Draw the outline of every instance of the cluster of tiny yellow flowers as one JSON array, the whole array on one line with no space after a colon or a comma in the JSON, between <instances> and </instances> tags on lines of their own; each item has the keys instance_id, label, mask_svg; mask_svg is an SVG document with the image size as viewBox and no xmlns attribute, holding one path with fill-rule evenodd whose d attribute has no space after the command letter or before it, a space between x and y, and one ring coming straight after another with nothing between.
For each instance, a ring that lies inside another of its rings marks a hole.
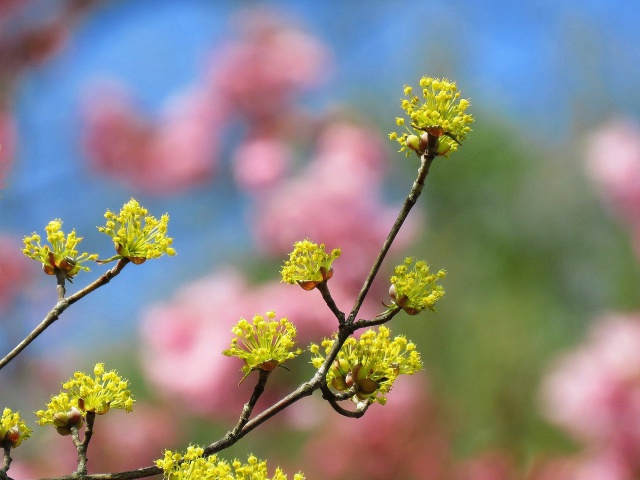
<instances>
[{"instance_id":1,"label":"cluster of tiny yellow flowers","mask_svg":"<svg viewBox=\"0 0 640 480\"><path fill-rule=\"evenodd\" d=\"M423 261L417 261L412 269L408 268L415 262L413 258L409 257L405 259L404 263L395 267L394 272L390 279L391 285L389 293L393 300L393 303L401 308L407 313L411 315L415 315L425 309L433 311L435 303L443 296L445 292L442 286L436 284L437 280L446 277L446 271L441 270L436 273L431 273L428 264Z\"/></svg>"},{"instance_id":2,"label":"cluster of tiny yellow flowers","mask_svg":"<svg viewBox=\"0 0 640 480\"><path fill-rule=\"evenodd\" d=\"M413 93L412 87L405 85L404 92L406 98L402 100L401 105L410 119L410 128L406 127L408 132L400 134L393 132L389 135L390 139L398 141L401 146L401 151L407 151L408 155L411 149L421 155L426 151L428 135L438 137L437 154L445 156L457 150L459 144L465 139L471 130L469 126L474 120L473 116L465 113L470 104L467 99L461 99L455 82L451 82L445 78L435 78L424 76L420 81L423 100ZM398 117L395 122L400 126L405 126L405 118Z\"/></svg>"},{"instance_id":3,"label":"cluster of tiny yellow flowers","mask_svg":"<svg viewBox=\"0 0 640 480\"><path fill-rule=\"evenodd\" d=\"M77 237L74 229L66 236L62 229L62 222L59 218L50 222L45 228L47 239L50 245L41 245L41 237L34 232L31 236L27 236L23 239L25 246L22 251L27 256L42 263L44 272L49 275L54 275L59 272L63 272L65 276L69 281L81 270L89 271L88 267L82 264L88 261L96 261L99 255L84 253L78 255L77 246L83 237Z\"/></svg>"},{"instance_id":4,"label":"cluster of tiny yellow flowers","mask_svg":"<svg viewBox=\"0 0 640 480\"><path fill-rule=\"evenodd\" d=\"M177 252L171 247L174 240L166 235L169 218L168 214L163 214L159 220L148 214L148 210L142 207L133 197L129 202L125 204L117 215L109 210L104 215L107 220L105 226L97 227L99 231L112 237L117 255L105 261L109 261L125 258L136 264L140 264L149 259L157 258L165 254L172 256Z\"/></svg>"},{"instance_id":5,"label":"cluster of tiny yellow flowers","mask_svg":"<svg viewBox=\"0 0 640 480\"><path fill-rule=\"evenodd\" d=\"M312 290L320 283L325 281L333 276L332 262L340 256L340 249L334 249L330 254L326 253L324 244L319 245L307 239L294 243L294 249L290 254L281 271L282 281L291 284L299 284L304 290Z\"/></svg>"},{"instance_id":6,"label":"cluster of tiny yellow flowers","mask_svg":"<svg viewBox=\"0 0 640 480\"><path fill-rule=\"evenodd\" d=\"M94 368L94 377L89 376L82 372L75 372L73 378L62 384L64 390L51 398L46 410L40 410L36 412L39 425L52 424L62 435L71 433L70 427L74 426L78 428L83 425L82 418L88 411L100 415L107 413L111 408L118 409L123 409L127 412L131 412L135 401L131 396L128 381L120 377L115 370L105 371L104 363L97 363Z\"/></svg>"},{"instance_id":7,"label":"cluster of tiny yellow flowers","mask_svg":"<svg viewBox=\"0 0 640 480\"><path fill-rule=\"evenodd\" d=\"M267 462L259 460L255 456L250 455L246 464L235 459L231 464L213 455L204 458L204 449L197 446L189 446L183 456L180 452L165 451L163 458L155 461L156 466L164 471L164 479L171 480L287 480L287 475L283 473L281 469L277 468L273 476L269 477L267 470ZM305 480L304 474L298 473L293 476L293 480Z\"/></svg>"},{"instance_id":8,"label":"cluster of tiny yellow flowers","mask_svg":"<svg viewBox=\"0 0 640 480\"><path fill-rule=\"evenodd\" d=\"M10 447L14 448L18 446L31 435L32 431L21 419L19 412L12 412L12 410L8 408L4 408L2 415L0 418L0 448Z\"/></svg>"},{"instance_id":9,"label":"cluster of tiny yellow flowers","mask_svg":"<svg viewBox=\"0 0 640 480\"><path fill-rule=\"evenodd\" d=\"M242 359L245 363L241 370L245 374L242 380L253 371L258 370L271 371L284 362L295 357L301 353L301 349L294 349L295 344L296 330L295 326L285 318L275 321L275 312L267 312L264 316L255 314L251 323L243 318L231 329L236 336L231 343L231 347L222 353L227 356L234 356Z\"/></svg>"},{"instance_id":10,"label":"cluster of tiny yellow flowers","mask_svg":"<svg viewBox=\"0 0 640 480\"><path fill-rule=\"evenodd\" d=\"M411 375L422 368L422 362L414 344L410 342L403 336L397 336L393 339L390 338L390 330L382 325L378 330L370 329L362 333L359 339L351 337L347 339L327 374L327 382L338 391L345 391L355 386L355 396L351 398L356 403L362 401L377 402L383 405L387 402L386 396L398 376L402 374ZM315 368L319 368L325 360L319 345L312 344L310 348L311 353L315 355L311 360ZM321 345L327 355L330 351L335 339L324 339Z\"/></svg>"}]
</instances>

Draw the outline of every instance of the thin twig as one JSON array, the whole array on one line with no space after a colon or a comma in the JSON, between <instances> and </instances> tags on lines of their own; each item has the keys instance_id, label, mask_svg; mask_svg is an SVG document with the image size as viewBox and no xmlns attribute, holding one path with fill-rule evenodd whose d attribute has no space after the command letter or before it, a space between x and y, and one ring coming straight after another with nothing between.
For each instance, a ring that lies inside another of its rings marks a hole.
<instances>
[{"instance_id":1,"label":"thin twig","mask_svg":"<svg viewBox=\"0 0 640 480\"><path fill-rule=\"evenodd\" d=\"M435 156L435 151L421 156L421 163L417 177L413 184L410 192L405 201L387 238L372 267L370 272L365 281L363 286L358 295L346 323L353 323L372 284L383 261L400 229L407 217L410 211L415 204L423 189L425 180Z\"/></svg>"},{"instance_id":2,"label":"thin twig","mask_svg":"<svg viewBox=\"0 0 640 480\"><path fill-rule=\"evenodd\" d=\"M235 436L239 433L244 426L249 420L251 414L258 400L264 391L266 383L271 372L272 371L259 370L259 379L256 385L249 401L244 405L242 413L236 426L230 433L230 435Z\"/></svg>"},{"instance_id":3,"label":"thin twig","mask_svg":"<svg viewBox=\"0 0 640 480\"><path fill-rule=\"evenodd\" d=\"M58 301L56 304L37 327L29 334L10 352L0 361L0 370L10 362L54 322L58 319L61 314L71 305L100 287L107 284L114 277L119 274L129 261L126 259L120 259L114 268L105 273L92 283L69 297L64 298L64 283L57 285Z\"/></svg>"},{"instance_id":4,"label":"thin twig","mask_svg":"<svg viewBox=\"0 0 640 480\"><path fill-rule=\"evenodd\" d=\"M88 459L87 454L88 446L93 434L93 426L96 414L93 412L87 412L86 421L86 427L83 440L80 442L77 428L72 427L72 431L74 442L76 446L78 455L78 461L77 474L82 477L86 476L87 472L86 464Z\"/></svg>"},{"instance_id":5,"label":"thin twig","mask_svg":"<svg viewBox=\"0 0 640 480\"><path fill-rule=\"evenodd\" d=\"M322 395L323 399L327 400L340 401L348 400L355 395L356 391L355 385L352 387L345 391L338 393L333 392L328 386L325 381L321 386Z\"/></svg>"},{"instance_id":6,"label":"thin twig","mask_svg":"<svg viewBox=\"0 0 640 480\"><path fill-rule=\"evenodd\" d=\"M383 324L389 322L395 315L401 311L400 307L396 305L390 308L390 309L370 320L361 319L357 321L352 324L355 329L359 329L374 326Z\"/></svg>"},{"instance_id":7,"label":"thin twig","mask_svg":"<svg viewBox=\"0 0 640 480\"><path fill-rule=\"evenodd\" d=\"M65 284L65 273L60 270L56 269L56 273L57 285L56 289L57 291L57 296L58 302L59 302L63 301L66 293Z\"/></svg>"},{"instance_id":8,"label":"thin twig","mask_svg":"<svg viewBox=\"0 0 640 480\"><path fill-rule=\"evenodd\" d=\"M3 448L3 460L2 467L0 470L0 480L5 480L9 478L6 473L9 469L12 461L11 454L11 447L9 444L5 444Z\"/></svg>"},{"instance_id":9,"label":"thin twig","mask_svg":"<svg viewBox=\"0 0 640 480\"><path fill-rule=\"evenodd\" d=\"M334 314L338 320L340 324L345 324L345 315L337 306L329 291L328 282L324 280L324 282L319 283L316 287L320 292L327 305Z\"/></svg>"}]
</instances>

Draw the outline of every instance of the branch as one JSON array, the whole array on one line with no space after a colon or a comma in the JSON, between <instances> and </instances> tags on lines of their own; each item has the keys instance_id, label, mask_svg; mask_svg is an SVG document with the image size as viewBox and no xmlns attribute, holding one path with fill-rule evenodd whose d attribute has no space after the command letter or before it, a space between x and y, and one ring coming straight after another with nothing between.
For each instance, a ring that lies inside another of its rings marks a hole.
<instances>
[{"instance_id":1,"label":"branch","mask_svg":"<svg viewBox=\"0 0 640 480\"><path fill-rule=\"evenodd\" d=\"M329 403L334 410L341 415L350 418L361 418L365 414L367 409L370 404L369 402L363 402L354 410L348 410L342 407L334 400L328 399Z\"/></svg>"},{"instance_id":2,"label":"branch","mask_svg":"<svg viewBox=\"0 0 640 480\"><path fill-rule=\"evenodd\" d=\"M361 319L353 323L352 326L354 330L369 327L383 324L389 321L397 314L402 310L398 305L393 305L390 309L378 315L374 318L370 320Z\"/></svg>"},{"instance_id":3,"label":"branch","mask_svg":"<svg viewBox=\"0 0 640 480\"><path fill-rule=\"evenodd\" d=\"M9 478L6 473L9 469L10 465L12 461L11 455L11 446L7 444L3 448L3 460L2 467L0 470L0 480L6 480Z\"/></svg>"},{"instance_id":4,"label":"branch","mask_svg":"<svg viewBox=\"0 0 640 480\"><path fill-rule=\"evenodd\" d=\"M330 293L327 280L323 282L319 283L316 287L320 292L327 305L331 310L334 314L338 320L340 324L345 324L345 315L337 306Z\"/></svg>"},{"instance_id":5,"label":"branch","mask_svg":"<svg viewBox=\"0 0 640 480\"><path fill-rule=\"evenodd\" d=\"M58 319L61 314L71 305L100 287L107 284L111 279L119 274L129 261L126 259L120 259L114 268L105 273L92 283L69 297L64 298L65 291L64 286L64 278L58 278L57 290L58 296L58 300L56 304L38 326L8 354L0 361L0 370L10 362L54 322Z\"/></svg>"},{"instance_id":6,"label":"branch","mask_svg":"<svg viewBox=\"0 0 640 480\"><path fill-rule=\"evenodd\" d=\"M356 410L348 410L342 407L338 403L338 401L350 400L355 395L356 391L355 385L346 391L337 394L330 390L326 382L321 385L321 389L323 394L323 399L327 400L332 408L338 413L343 416L351 418L359 418L364 415L370 403L366 401L359 404L356 408Z\"/></svg>"},{"instance_id":7,"label":"branch","mask_svg":"<svg viewBox=\"0 0 640 480\"><path fill-rule=\"evenodd\" d=\"M356 317L363 302L380 267L394 240L412 208L415 204L422 191L427 174L428 175L429 169L436 155L435 147L428 148L428 152L421 156L421 164L416 179L413 184L410 192L406 199L386 240L374 263L370 272L366 279L362 288L357 297L346 323L352 323ZM430 135L429 138L430 142L437 142L437 138Z\"/></svg>"},{"instance_id":8,"label":"branch","mask_svg":"<svg viewBox=\"0 0 640 480\"><path fill-rule=\"evenodd\" d=\"M236 426L229 434L234 437L238 435L238 434L249 420L251 414L258 400L264 391L265 386L271 371L259 370L259 379L256 385L249 401L244 405L242 413Z\"/></svg>"},{"instance_id":9,"label":"branch","mask_svg":"<svg viewBox=\"0 0 640 480\"><path fill-rule=\"evenodd\" d=\"M87 412L85 433L84 438L81 442L79 439L79 433L77 427L72 427L73 442L76 447L78 455L78 461L77 474L81 477L86 476L87 470L86 464L87 462L87 451L89 443L93 434L93 426L95 418L95 412Z\"/></svg>"},{"instance_id":10,"label":"branch","mask_svg":"<svg viewBox=\"0 0 640 480\"><path fill-rule=\"evenodd\" d=\"M345 391L340 393L336 393L329 389L329 388L325 381L321 386L321 390L323 394L323 399L330 401L341 401L348 400L355 395L356 391L355 386L352 387Z\"/></svg>"}]
</instances>

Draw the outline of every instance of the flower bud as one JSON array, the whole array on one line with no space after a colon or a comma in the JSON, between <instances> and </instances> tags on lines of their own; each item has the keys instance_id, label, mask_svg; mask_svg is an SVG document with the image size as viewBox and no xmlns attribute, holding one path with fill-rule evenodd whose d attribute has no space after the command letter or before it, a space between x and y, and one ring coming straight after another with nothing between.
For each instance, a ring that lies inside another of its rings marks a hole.
<instances>
[{"instance_id":1,"label":"flower bud","mask_svg":"<svg viewBox=\"0 0 640 480\"><path fill-rule=\"evenodd\" d=\"M336 373L342 376L346 374L349 370L350 366L349 362L345 359L342 358L334 360L332 369L336 370Z\"/></svg>"},{"instance_id":2,"label":"flower bud","mask_svg":"<svg viewBox=\"0 0 640 480\"><path fill-rule=\"evenodd\" d=\"M72 428L74 427L78 429L82 428L84 421L82 414L77 408L73 407L67 412L58 412L53 415L53 424L59 434L64 436L72 434Z\"/></svg>"},{"instance_id":3,"label":"flower bud","mask_svg":"<svg viewBox=\"0 0 640 480\"><path fill-rule=\"evenodd\" d=\"M257 365L257 369L258 368L265 371L271 371L275 369L279 364L278 360L272 359L269 360L261 363Z\"/></svg>"},{"instance_id":4,"label":"flower bud","mask_svg":"<svg viewBox=\"0 0 640 480\"><path fill-rule=\"evenodd\" d=\"M69 425L80 429L83 425L84 420L81 412L77 408L73 407L67 413L67 420Z\"/></svg>"},{"instance_id":5,"label":"flower bud","mask_svg":"<svg viewBox=\"0 0 640 480\"><path fill-rule=\"evenodd\" d=\"M357 382L367 377L368 372L367 369L364 369L362 364L358 363L353 369L352 371L355 378Z\"/></svg>"},{"instance_id":6,"label":"flower bud","mask_svg":"<svg viewBox=\"0 0 640 480\"><path fill-rule=\"evenodd\" d=\"M320 282L314 281L298 281L298 285L306 291L309 291L314 289Z\"/></svg>"},{"instance_id":7,"label":"flower bud","mask_svg":"<svg viewBox=\"0 0 640 480\"><path fill-rule=\"evenodd\" d=\"M362 394L369 396L370 395L380 388L380 385L375 381L369 378L364 378L358 381L358 388L359 398L362 398Z\"/></svg>"},{"instance_id":8,"label":"flower bud","mask_svg":"<svg viewBox=\"0 0 640 480\"><path fill-rule=\"evenodd\" d=\"M20 442L20 431L17 425L7 431L4 437L4 443L9 445L13 447L13 446L17 446Z\"/></svg>"},{"instance_id":9,"label":"flower bud","mask_svg":"<svg viewBox=\"0 0 640 480\"><path fill-rule=\"evenodd\" d=\"M145 262L148 259L144 257L139 257L131 256L129 252L123 245L119 243L115 243L115 248L116 252L124 258L128 259L131 263L135 265L139 265ZM117 237L113 239L116 240Z\"/></svg>"},{"instance_id":10,"label":"flower bud","mask_svg":"<svg viewBox=\"0 0 640 480\"><path fill-rule=\"evenodd\" d=\"M444 129L440 126L433 126L426 129L426 130L430 136L431 135L435 137L439 137L445 134Z\"/></svg>"},{"instance_id":11,"label":"flower bud","mask_svg":"<svg viewBox=\"0 0 640 480\"><path fill-rule=\"evenodd\" d=\"M343 378L345 379L345 383L348 388L352 387L354 383L354 376L352 372L350 372Z\"/></svg>"},{"instance_id":12,"label":"flower bud","mask_svg":"<svg viewBox=\"0 0 640 480\"><path fill-rule=\"evenodd\" d=\"M406 139L406 143L407 147L417 152L420 152L420 138L416 135L408 135Z\"/></svg>"},{"instance_id":13,"label":"flower bud","mask_svg":"<svg viewBox=\"0 0 640 480\"><path fill-rule=\"evenodd\" d=\"M44 273L48 275L55 275L55 268L47 264L43 264L42 267Z\"/></svg>"},{"instance_id":14,"label":"flower bud","mask_svg":"<svg viewBox=\"0 0 640 480\"><path fill-rule=\"evenodd\" d=\"M76 264L76 260L70 256L66 256L59 262L58 267L61 271L69 272L75 268Z\"/></svg>"},{"instance_id":15,"label":"flower bud","mask_svg":"<svg viewBox=\"0 0 640 480\"><path fill-rule=\"evenodd\" d=\"M429 141L429 134L425 132L420 137L420 142L419 146L420 150L418 151L422 152L426 151Z\"/></svg>"},{"instance_id":16,"label":"flower bud","mask_svg":"<svg viewBox=\"0 0 640 480\"><path fill-rule=\"evenodd\" d=\"M93 410L96 415L102 415L107 413L110 409L110 402L106 402L108 403L103 403L98 406Z\"/></svg>"},{"instance_id":17,"label":"flower bud","mask_svg":"<svg viewBox=\"0 0 640 480\"><path fill-rule=\"evenodd\" d=\"M451 148L450 144L446 142L439 141L437 149L437 155L440 156L444 156L448 154Z\"/></svg>"},{"instance_id":18,"label":"flower bud","mask_svg":"<svg viewBox=\"0 0 640 480\"><path fill-rule=\"evenodd\" d=\"M347 384L345 380L345 377L341 376L337 376L332 379L331 384L335 389L339 391L343 391L348 390L349 386Z\"/></svg>"}]
</instances>

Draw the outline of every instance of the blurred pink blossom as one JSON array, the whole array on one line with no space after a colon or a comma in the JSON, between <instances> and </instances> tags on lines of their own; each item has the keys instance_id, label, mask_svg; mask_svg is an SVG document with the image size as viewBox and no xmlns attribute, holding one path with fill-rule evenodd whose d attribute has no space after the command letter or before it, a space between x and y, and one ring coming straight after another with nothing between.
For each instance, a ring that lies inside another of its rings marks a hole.
<instances>
[{"instance_id":1,"label":"blurred pink blossom","mask_svg":"<svg viewBox=\"0 0 640 480\"><path fill-rule=\"evenodd\" d=\"M381 176L385 162L384 149L377 139L377 132L346 123L338 123L330 126L319 137L317 154L297 176L266 195L255 207L252 223L256 242L266 253L281 257L291 251L294 242L309 237L313 242L324 243L330 249L339 247L343 251L340 259L342 284L358 291L375 258L388 234L397 214L397 207L389 207L381 201ZM412 215L406 222L394 245L394 251L406 247L416 234L416 215Z\"/></svg>"},{"instance_id":2,"label":"blurred pink blossom","mask_svg":"<svg viewBox=\"0 0 640 480\"><path fill-rule=\"evenodd\" d=\"M214 174L218 159L219 135L225 107L213 97L206 88L194 88L180 93L167 101L158 121L153 121L142 114L122 88L101 88L98 94L86 96L85 115L87 123L82 140L84 152L92 168L118 179L134 188L157 194L168 194L183 190L210 180Z\"/></svg>"},{"instance_id":3,"label":"blurred pink blossom","mask_svg":"<svg viewBox=\"0 0 640 480\"><path fill-rule=\"evenodd\" d=\"M102 418L96 418L96 435L92 438L91 447L92 456L88 464L92 472L118 471L129 470L145 467L152 464L154 460L160 458L164 450L174 448L181 444L185 433L180 427L181 415L168 409L161 409L144 402L137 402L133 412L117 411Z\"/></svg>"},{"instance_id":4,"label":"blurred pink blossom","mask_svg":"<svg viewBox=\"0 0 640 480\"><path fill-rule=\"evenodd\" d=\"M5 187L6 178L14 159L16 143L16 129L14 121L12 117L8 112L0 110L0 188Z\"/></svg>"},{"instance_id":5,"label":"blurred pink blossom","mask_svg":"<svg viewBox=\"0 0 640 480\"><path fill-rule=\"evenodd\" d=\"M576 458L571 471L566 472L569 476L561 479L576 480L636 480L638 471L638 462L637 458L633 461L625 456L620 454L615 448L607 448L593 452L588 451Z\"/></svg>"},{"instance_id":6,"label":"blurred pink blossom","mask_svg":"<svg viewBox=\"0 0 640 480\"><path fill-rule=\"evenodd\" d=\"M142 367L148 381L162 394L198 413L226 412L233 406L239 407L244 401L235 387L240 379L239 374L240 366L231 358L223 357L222 352L230 345L231 328L240 318L240 311L248 286L240 274L232 271L225 271L183 286L171 302L153 306L143 315L140 330L142 344L140 351Z\"/></svg>"},{"instance_id":7,"label":"blurred pink blossom","mask_svg":"<svg viewBox=\"0 0 640 480\"><path fill-rule=\"evenodd\" d=\"M41 475L38 473L37 464L35 461L33 465L22 459L18 458L11 461L10 470L6 473L14 480L31 480ZM42 475L46 475L46 473L42 473Z\"/></svg>"},{"instance_id":8,"label":"blurred pink blossom","mask_svg":"<svg viewBox=\"0 0 640 480\"><path fill-rule=\"evenodd\" d=\"M626 468L640 468L640 314L631 315L615 314L599 320L593 327L585 343L561 357L544 381L542 392L544 413L553 422L597 452L608 452L606 459L614 458Z\"/></svg>"},{"instance_id":9,"label":"blurred pink blossom","mask_svg":"<svg viewBox=\"0 0 640 480\"><path fill-rule=\"evenodd\" d=\"M97 2L97 0L65 0L54 2L50 2L55 8L45 8L36 0L1 0L0 5L0 64L2 68L0 75L3 79L3 85L9 85L13 78L27 68L36 66L47 60L61 49L68 37L70 31L83 14Z\"/></svg>"},{"instance_id":10,"label":"blurred pink blossom","mask_svg":"<svg viewBox=\"0 0 640 480\"><path fill-rule=\"evenodd\" d=\"M507 453L502 451L491 451L474 458L465 461L457 468L454 476L454 480L514 480L517 476L517 470L513 461Z\"/></svg>"},{"instance_id":11,"label":"blurred pink blossom","mask_svg":"<svg viewBox=\"0 0 640 480\"><path fill-rule=\"evenodd\" d=\"M291 168L293 161L291 148L284 142L275 138L260 137L247 140L238 146L234 154L233 169L235 180L238 186L249 193L259 193L266 189L275 187L285 176Z\"/></svg>"},{"instance_id":12,"label":"blurred pink blossom","mask_svg":"<svg viewBox=\"0 0 640 480\"><path fill-rule=\"evenodd\" d=\"M328 410L330 415L323 427L310 441L305 448L306 465L302 468L309 478L368 480L385 480L394 478L442 480L446 479L447 463L449 455L449 442L437 424L428 394L421 376L417 375L410 378L399 378L388 396L388 402L386 406L372 405L362 419L348 419Z\"/></svg>"},{"instance_id":13,"label":"blurred pink blossom","mask_svg":"<svg viewBox=\"0 0 640 480\"><path fill-rule=\"evenodd\" d=\"M587 163L588 173L595 183L604 201L624 220L632 225L640 226L640 126L636 121L619 119L603 125L594 132L588 143L587 152Z\"/></svg>"},{"instance_id":14,"label":"blurred pink blossom","mask_svg":"<svg viewBox=\"0 0 640 480\"><path fill-rule=\"evenodd\" d=\"M235 112L253 123L271 122L273 116L278 116L287 111L298 94L317 85L326 78L329 55L325 46L309 34L286 25L274 13L261 9L251 11L245 9L238 17L241 29L240 38L220 48L215 54L211 70L211 80L217 91L232 104Z\"/></svg>"}]
</instances>

